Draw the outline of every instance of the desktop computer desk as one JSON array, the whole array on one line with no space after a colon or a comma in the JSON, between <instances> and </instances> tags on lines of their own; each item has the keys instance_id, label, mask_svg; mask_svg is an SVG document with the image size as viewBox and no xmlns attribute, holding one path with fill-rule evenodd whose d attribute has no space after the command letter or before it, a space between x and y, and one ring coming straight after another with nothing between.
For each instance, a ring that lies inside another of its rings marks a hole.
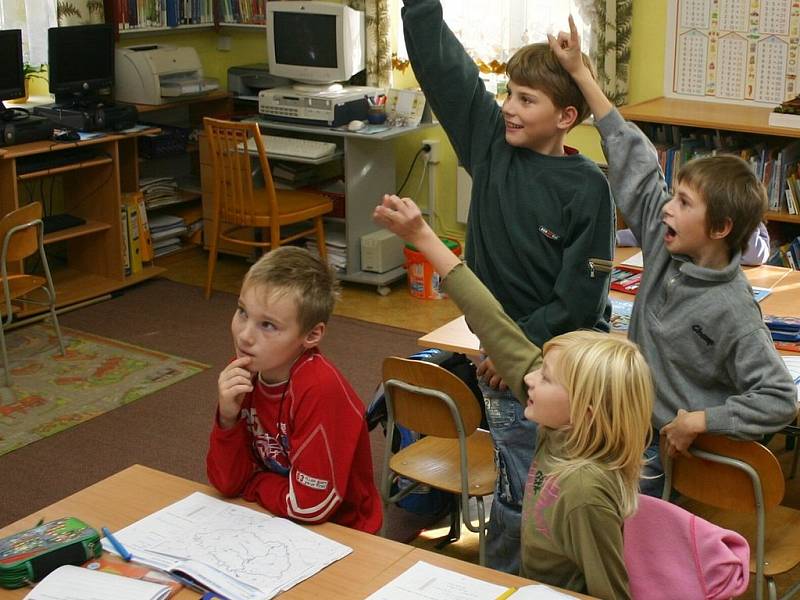
<instances>
[{"instance_id":1,"label":"desktop computer desk","mask_svg":"<svg viewBox=\"0 0 800 600\"><path fill-rule=\"evenodd\" d=\"M509 587L530 585L533 581L427 551L331 523L309 526L313 531L350 547L352 553L279 595L281 600L317 600L331 598L347 600L364 599L420 560L486 581ZM34 526L42 515L48 520L69 516L78 518L98 530L104 525L114 532L196 491L220 498L219 493L209 486L139 465L134 465L1 529L0 538ZM23 588L16 590L0 590L0 600L22 599L31 589ZM199 594L184 587L175 597L179 600L198 598ZM264 512L259 506L238 499L228 501ZM588 596L565 592L577 598L589 598Z\"/></svg>"},{"instance_id":2,"label":"desktop computer desk","mask_svg":"<svg viewBox=\"0 0 800 600\"><path fill-rule=\"evenodd\" d=\"M341 129L280 122L257 116L248 119L258 123L262 133L302 137L306 135L310 138L336 142L342 148L344 164L345 206L345 231L347 264L346 271L339 276L341 280L377 286L381 293L388 291L387 285L405 276L405 268L398 267L384 273L375 273L361 270L360 240L362 236L380 229L372 220L373 209L380 201L383 194L394 192L396 187L396 163L395 140L435 126L431 123L422 123L415 127L395 127L373 134L346 131Z\"/></svg>"}]
</instances>

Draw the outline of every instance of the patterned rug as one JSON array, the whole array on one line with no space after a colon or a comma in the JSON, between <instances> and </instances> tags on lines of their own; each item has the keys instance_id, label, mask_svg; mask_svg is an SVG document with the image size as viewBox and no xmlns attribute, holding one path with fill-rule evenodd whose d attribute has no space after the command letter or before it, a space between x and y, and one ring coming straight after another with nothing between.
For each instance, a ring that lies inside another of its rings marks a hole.
<instances>
[{"instance_id":1,"label":"patterned rug","mask_svg":"<svg viewBox=\"0 0 800 600\"><path fill-rule=\"evenodd\" d=\"M73 426L133 401L207 369L208 365L71 329L62 327L66 356L61 355L55 332L50 324L36 324L7 332L6 337L12 382L12 388L0 387L0 455Z\"/></svg>"}]
</instances>

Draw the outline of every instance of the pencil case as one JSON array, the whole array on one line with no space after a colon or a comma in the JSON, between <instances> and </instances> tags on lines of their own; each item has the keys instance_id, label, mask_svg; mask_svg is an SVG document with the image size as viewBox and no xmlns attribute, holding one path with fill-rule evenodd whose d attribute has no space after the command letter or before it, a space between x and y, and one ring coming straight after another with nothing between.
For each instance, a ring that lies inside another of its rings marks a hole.
<instances>
[{"instance_id":1,"label":"pencil case","mask_svg":"<svg viewBox=\"0 0 800 600\"><path fill-rule=\"evenodd\" d=\"M67 517L48 522L4 538L0 539L0 587L8 589L18 588L40 580L52 571L63 565L79 565L90 559L100 557L103 552L98 532L79 519L72 517Z\"/></svg>"}]
</instances>

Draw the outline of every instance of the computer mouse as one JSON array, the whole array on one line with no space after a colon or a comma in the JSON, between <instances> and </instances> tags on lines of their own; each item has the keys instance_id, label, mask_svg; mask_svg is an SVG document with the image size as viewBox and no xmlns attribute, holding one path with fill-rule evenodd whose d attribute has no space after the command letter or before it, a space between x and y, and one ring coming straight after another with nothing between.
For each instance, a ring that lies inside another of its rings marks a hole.
<instances>
[{"instance_id":1,"label":"computer mouse","mask_svg":"<svg viewBox=\"0 0 800 600\"><path fill-rule=\"evenodd\" d=\"M348 125L348 130L351 131L358 131L364 128L365 127L365 123L363 121L359 120L352 120Z\"/></svg>"}]
</instances>

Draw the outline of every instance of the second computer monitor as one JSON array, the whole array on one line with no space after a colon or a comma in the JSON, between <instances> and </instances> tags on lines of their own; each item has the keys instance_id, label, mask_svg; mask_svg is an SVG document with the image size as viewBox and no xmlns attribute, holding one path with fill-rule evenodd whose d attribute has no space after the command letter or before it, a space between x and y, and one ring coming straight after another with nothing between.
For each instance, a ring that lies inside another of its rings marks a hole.
<instances>
[{"instance_id":1,"label":"second computer monitor","mask_svg":"<svg viewBox=\"0 0 800 600\"><path fill-rule=\"evenodd\" d=\"M21 35L21 30L0 30L0 57L4 57L0 61L0 113L4 113L1 101L19 98L25 96L25 83Z\"/></svg>"},{"instance_id":2,"label":"second computer monitor","mask_svg":"<svg viewBox=\"0 0 800 600\"><path fill-rule=\"evenodd\" d=\"M107 24L49 28L48 32L49 88L59 103L71 101L79 98L96 96L100 90L112 87L114 79L114 34L112 26Z\"/></svg>"}]
</instances>

